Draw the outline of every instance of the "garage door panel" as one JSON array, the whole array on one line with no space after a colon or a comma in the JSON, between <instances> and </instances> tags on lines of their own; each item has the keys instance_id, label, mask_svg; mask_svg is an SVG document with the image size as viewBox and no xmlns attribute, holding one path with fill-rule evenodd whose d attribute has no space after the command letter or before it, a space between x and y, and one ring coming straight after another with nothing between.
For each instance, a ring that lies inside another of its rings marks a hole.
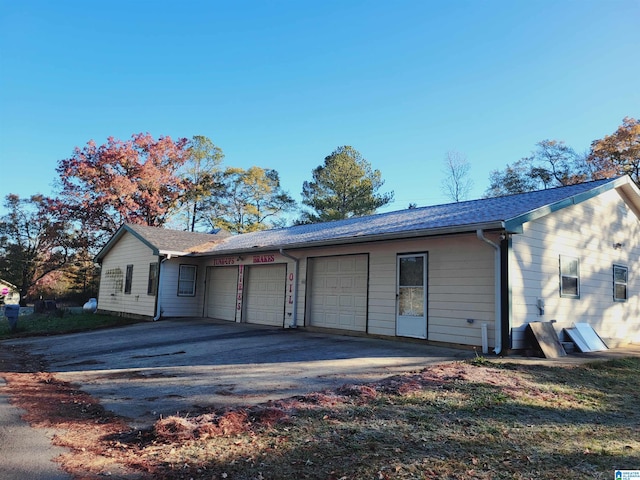
<instances>
[{"instance_id":1,"label":"garage door panel","mask_svg":"<svg viewBox=\"0 0 640 480\"><path fill-rule=\"evenodd\" d=\"M366 331L367 286L368 270L368 255L354 255L350 256L313 258L310 262L311 287L309 295L310 301L310 325L315 326L343 329L357 331Z\"/></svg>"},{"instance_id":2,"label":"garage door panel","mask_svg":"<svg viewBox=\"0 0 640 480\"><path fill-rule=\"evenodd\" d=\"M354 286L358 291L362 291L362 290L366 291L367 285L367 276L365 275L361 275L363 276L359 276L354 279Z\"/></svg>"},{"instance_id":3,"label":"garage door panel","mask_svg":"<svg viewBox=\"0 0 640 480\"><path fill-rule=\"evenodd\" d=\"M244 297L245 301L245 322L250 323L277 326L283 326L284 320L285 287L286 275L286 265L280 264L279 265L257 266L251 266L247 268L246 273Z\"/></svg>"},{"instance_id":4,"label":"garage door panel","mask_svg":"<svg viewBox=\"0 0 640 480\"><path fill-rule=\"evenodd\" d=\"M207 295L207 317L223 320L235 321L236 305L237 275L237 267L215 267L210 270L209 275Z\"/></svg>"},{"instance_id":5,"label":"garage door panel","mask_svg":"<svg viewBox=\"0 0 640 480\"><path fill-rule=\"evenodd\" d=\"M341 296L340 297L340 307L352 307L354 302L353 301L353 297L349 296L345 296L343 295Z\"/></svg>"}]
</instances>

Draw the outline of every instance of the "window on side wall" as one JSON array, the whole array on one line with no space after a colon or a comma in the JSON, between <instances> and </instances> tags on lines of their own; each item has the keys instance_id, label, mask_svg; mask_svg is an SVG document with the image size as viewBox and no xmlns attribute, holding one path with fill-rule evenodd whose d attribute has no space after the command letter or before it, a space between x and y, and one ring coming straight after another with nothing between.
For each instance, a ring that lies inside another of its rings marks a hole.
<instances>
[{"instance_id":1,"label":"window on side wall","mask_svg":"<svg viewBox=\"0 0 640 480\"><path fill-rule=\"evenodd\" d=\"M156 262L154 263L150 263L149 268L148 283L148 287L147 294L152 296L156 295L157 291L158 279L158 263Z\"/></svg>"},{"instance_id":2,"label":"window on side wall","mask_svg":"<svg viewBox=\"0 0 640 480\"><path fill-rule=\"evenodd\" d=\"M575 257L560 255L559 263L560 263L560 297L576 298L580 298L580 284L579 259Z\"/></svg>"},{"instance_id":3,"label":"window on side wall","mask_svg":"<svg viewBox=\"0 0 640 480\"><path fill-rule=\"evenodd\" d=\"M625 266L617 265L613 265L613 297L614 301L623 302L627 301L628 297L628 268Z\"/></svg>"},{"instance_id":4,"label":"window on side wall","mask_svg":"<svg viewBox=\"0 0 640 480\"><path fill-rule=\"evenodd\" d=\"M178 292L178 296L195 296L196 280L196 275L197 267L193 265L179 265Z\"/></svg>"},{"instance_id":5,"label":"window on side wall","mask_svg":"<svg viewBox=\"0 0 640 480\"><path fill-rule=\"evenodd\" d=\"M126 268L125 284L124 289L124 293L127 294L131 294L132 287L133 265L129 264Z\"/></svg>"}]
</instances>

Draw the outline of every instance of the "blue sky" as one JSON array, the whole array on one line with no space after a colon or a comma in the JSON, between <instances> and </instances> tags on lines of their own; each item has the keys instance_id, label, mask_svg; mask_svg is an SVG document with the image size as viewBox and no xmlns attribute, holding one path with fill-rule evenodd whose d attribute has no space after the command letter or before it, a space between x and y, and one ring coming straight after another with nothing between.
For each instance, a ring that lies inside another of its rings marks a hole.
<instances>
[{"instance_id":1,"label":"blue sky","mask_svg":"<svg viewBox=\"0 0 640 480\"><path fill-rule=\"evenodd\" d=\"M103 144L110 135L124 140L141 131L174 138L206 135L226 152L224 165L247 168L253 165L278 169L284 189L299 200L302 184L338 145L352 145L384 176L384 191L395 191L395 202L384 210L405 209L410 202L425 205L449 202L441 190L445 153L454 150L467 156L475 185L470 198L481 197L487 187L490 172L530 154L539 140L561 139L578 151L586 151L592 141L614 132L625 116L640 116L640 65L637 41L640 0L378 1L325 0L271 1L74 1L0 0L0 197L13 192L25 197L35 193L53 194L56 164L91 139Z\"/></svg>"}]
</instances>

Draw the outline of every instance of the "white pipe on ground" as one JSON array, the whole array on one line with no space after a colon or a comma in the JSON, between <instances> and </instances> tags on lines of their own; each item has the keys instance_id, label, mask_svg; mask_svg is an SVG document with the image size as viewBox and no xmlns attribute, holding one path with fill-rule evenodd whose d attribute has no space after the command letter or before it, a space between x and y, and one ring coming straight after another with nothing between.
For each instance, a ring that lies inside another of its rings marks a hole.
<instances>
[{"instance_id":1,"label":"white pipe on ground","mask_svg":"<svg viewBox=\"0 0 640 480\"><path fill-rule=\"evenodd\" d=\"M481 324L481 331L482 353L487 355L488 351L488 326L486 322Z\"/></svg>"}]
</instances>

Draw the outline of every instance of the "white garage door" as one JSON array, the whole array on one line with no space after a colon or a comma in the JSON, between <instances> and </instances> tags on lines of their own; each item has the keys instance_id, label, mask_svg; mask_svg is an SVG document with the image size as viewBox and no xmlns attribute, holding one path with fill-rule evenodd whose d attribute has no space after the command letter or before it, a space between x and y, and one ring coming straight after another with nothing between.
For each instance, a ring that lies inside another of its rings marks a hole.
<instances>
[{"instance_id":1,"label":"white garage door","mask_svg":"<svg viewBox=\"0 0 640 480\"><path fill-rule=\"evenodd\" d=\"M343 329L357 331L366 331L367 286L368 272L368 255L348 255L310 259L311 274L310 309L310 325L328 328Z\"/></svg>"},{"instance_id":2,"label":"white garage door","mask_svg":"<svg viewBox=\"0 0 640 480\"><path fill-rule=\"evenodd\" d=\"M284 323L285 289L286 277L286 265L280 263L279 265L257 266L249 266L245 271L244 283L245 321L249 323L278 326L282 327Z\"/></svg>"},{"instance_id":3,"label":"white garage door","mask_svg":"<svg viewBox=\"0 0 640 480\"><path fill-rule=\"evenodd\" d=\"M207 317L224 320L235 321L236 305L236 298L238 267L214 267L209 269L207 304Z\"/></svg>"}]
</instances>

